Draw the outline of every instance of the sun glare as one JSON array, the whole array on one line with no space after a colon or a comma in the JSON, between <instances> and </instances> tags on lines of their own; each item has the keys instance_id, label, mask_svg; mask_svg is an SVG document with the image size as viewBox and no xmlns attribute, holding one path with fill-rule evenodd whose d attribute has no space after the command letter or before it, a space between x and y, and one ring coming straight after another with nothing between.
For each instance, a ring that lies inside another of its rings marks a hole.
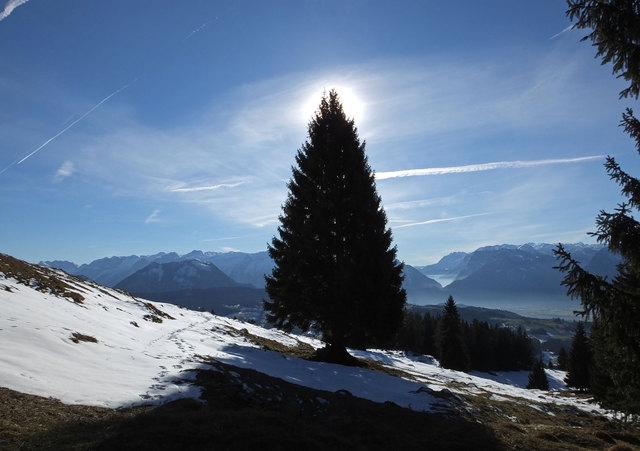
<instances>
[{"instance_id":1,"label":"sun glare","mask_svg":"<svg viewBox=\"0 0 640 451\"><path fill-rule=\"evenodd\" d=\"M307 101L304 106L302 113L305 121L309 121L315 113L319 105L323 93L333 89L337 92L345 113L348 118L353 118L357 123L362 121L364 110L364 103L352 88L344 86L329 86L319 90L315 88L313 93L309 96Z\"/></svg>"}]
</instances>

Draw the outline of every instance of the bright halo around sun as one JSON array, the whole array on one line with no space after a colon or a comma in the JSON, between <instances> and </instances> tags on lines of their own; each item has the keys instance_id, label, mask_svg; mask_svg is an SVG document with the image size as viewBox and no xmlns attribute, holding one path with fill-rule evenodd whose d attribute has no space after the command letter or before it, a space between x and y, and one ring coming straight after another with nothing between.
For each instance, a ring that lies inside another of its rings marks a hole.
<instances>
[{"instance_id":1,"label":"bright halo around sun","mask_svg":"<svg viewBox=\"0 0 640 451\"><path fill-rule=\"evenodd\" d=\"M365 105L360 96L358 96L355 90L343 85L331 86L314 91L305 104L303 110L305 121L311 120L319 106L323 93L327 93L332 89L336 91L346 116L355 120L356 125L363 120Z\"/></svg>"}]
</instances>

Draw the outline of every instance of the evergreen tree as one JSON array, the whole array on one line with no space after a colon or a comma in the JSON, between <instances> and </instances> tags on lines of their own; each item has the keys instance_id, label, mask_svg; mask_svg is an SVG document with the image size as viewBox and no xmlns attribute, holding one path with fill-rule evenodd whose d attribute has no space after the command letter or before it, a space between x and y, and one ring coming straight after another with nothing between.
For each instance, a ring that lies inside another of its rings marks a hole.
<instances>
[{"instance_id":1,"label":"evergreen tree","mask_svg":"<svg viewBox=\"0 0 640 451\"><path fill-rule=\"evenodd\" d=\"M492 330L487 322L481 322L474 318L470 328L470 335L467 344L471 360L470 368L481 371L489 371L496 370L495 348L492 342Z\"/></svg>"},{"instance_id":2,"label":"evergreen tree","mask_svg":"<svg viewBox=\"0 0 640 451\"><path fill-rule=\"evenodd\" d=\"M438 358L442 367L462 371L468 371L470 367L470 360L467 349L464 342L462 324L456 304L452 296L449 297L444 307L443 313L439 320L436 335L436 342Z\"/></svg>"},{"instance_id":3,"label":"evergreen tree","mask_svg":"<svg viewBox=\"0 0 640 451\"><path fill-rule=\"evenodd\" d=\"M458 323L462 340L461 348L468 351L468 369L483 371L515 371L531 368L534 361L534 349L531 340L522 328L514 329L496 325L492 327L485 321L473 320L471 324L458 319L451 322ZM405 320L401 329L397 336L396 347L407 352L413 352L418 354L431 355L441 358L442 354L441 348L445 340L441 335L444 329L444 315L433 317L428 313L424 314L421 318L419 313L410 311L405 314ZM448 357L444 357L445 361L444 366L451 365L446 362ZM456 312L449 316L456 316ZM466 363L460 366L465 367Z\"/></svg>"},{"instance_id":4,"label":"evergreen tree","mask_svg":"<svg viewBox=\"0 0 640 451\"><path fill-rule=\"evenodd\" d=\"M423 340L421 349L419 351L420 353L433 356L436 355L435 336L437 328L437 317L433 317L428 313L423 316Z\"/></svg>"},{"instance_id":5,"label":"evergreen tree","mask_svg":"<svg viewBox=\"0 0 640 451\"><path fill-rule=\"evenodd\" d=\"M568 358L569 360L568 354L565 348L563 347L562 347L559 352L557 359L557 368L560 370L566 371L568 368Z\"/></svg>"},{"instance_id":6,"label":"evergreen tree","mask_svg":"<svg viewBox=\"0 0 640 451\"><path fill-rule=\"evenodd\" d=\"M405 315L403 325L398 334L397 343L397 347L407 352L417 352L422 348L424 340L424 325L423 318L418 312L405 312Z\"/></svg>"},{"instance_id":7,"label":"evergreen tree","mask_svg":"<svg viewBox=\"0 0 640 451\"><path fill-rule=\"evenodd\" d=\"M555 252L561 262L558 268L566 273L562 283L568 287L568 294L581 300L584 315L593 317L592 344L597 384L594 395L606 407L636 414L640 414L640 223L633 217L633 210L640 210L640 181L622 170L613 157L607 157L605 168L611 179L620 184L622 193L627 199L612 214L602 210L596 219L597 231L591 234L600 242L607 244L608 248L622 257L622 263L618 265L618 275L611 281L599 276L588 273L560 244ZM629 86L619 93L621 98L630 97L637 99L640 92L640 0L569 0L567 13L570 19L576 19L575 27L593 30L582 40L591 40L597 51L596 57L602 57L602 64L613 63L613 73L629 82ZM628 108L622 116L621 125L634 141L640 152L640 121L634 117L632 109Z\"/></svg>"},{"instance_id":8,"label":"evergreen tree","mask_svg":"<svg viewBox=\"0 0 640 451\"><path fill-rule=\"evenodd\" d=\"M532 370L529 376L528 382L527 389L533 389L548 390L549 388L548 380L547 378L542 360L537 360L533 365Z\"/></svg>"},{"instance_id":9,"label":"evergreen tree","mask_svg":"<svg viewBox=\"0 0 640 451\"><path fill-rule=\"evenodd\" d=\"M602 57L601 64L613 63L613 73L630 82L629 86L620 93L621 97L633 96L637 98L640 93L640 1L636 0L567 0L568 7L567 14L570 20L576 20L574 28L588 28L592 30L589 34L583 37L583 41L590 40L597 49L596 57Z\"/></svg>"},{"instance_id":10,"label":"evergreen tree","mask_svg":"<svg viewBox=\"0 0 640 451\"><path fill-rule=\"evenodd\" d=\"M516 363L512 368L512 370L518 370L518 369L531 367L534 362L534 350L531 341L523 328L519 326L515 335L513 349L513 357L512 361Z\"/></svg>"},{"instance_id":11,"label":"evergreen tree","mask_svg":"<svg viewBox=\"0 0 640 451\"><path fill-rule=\"evenodd\" d=\"M564 381L568 386L576 388L582 391L589 390L591 383L591 347L582 322L578 322L569 355L567 376Z\"/></svg>"},{"instance_id":12,"label":"evergreen tree","mask_svg":"<svg viewBox=\"0 0 640 451\"><path fill-rule=\"evenodd\" d=\"M305 331L313 327L321 332L326 345L322 358L333 361L349 361L345 346L360 347L388 344L402 324L406 294L402 286L402 264L396 261L396 248L392 246L392 236L375 184L374 175L365 157L365 143L360 141L354 121L346 117L336 91L323 95L319 108L308 125L308 139L297 152L293 175L288 185L289 193L280 218L279 237L274 237L268 251L275 264L272 274L266 277L266 287L270 300L264 302L268 320L285 329L297 327Z\"/></svg>"}]
</instances>

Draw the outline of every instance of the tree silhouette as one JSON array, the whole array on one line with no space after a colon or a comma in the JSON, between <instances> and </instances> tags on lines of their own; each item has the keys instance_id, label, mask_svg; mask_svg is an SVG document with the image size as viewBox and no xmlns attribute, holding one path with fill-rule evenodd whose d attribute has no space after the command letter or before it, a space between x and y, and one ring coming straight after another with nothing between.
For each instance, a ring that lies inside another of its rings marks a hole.
<instances>
[{"instance_id":1,"label":"tree silhouette","mask_svg":"<svg viewBox=\"0 0 640 451\"><path fill-rule=\"evenodd\" d=\"M582 315L593 317L592 340L593 354L597 384L594 395L604 406L630 413L640 414L640 304L640 224L634 217L633 212L640 210L640 180L623 171L613 157L607 157L605 167L611 179L617 182L626 201L618 205L613 213L602 210L596 219L597 231L591 234L598 242L607 244L608 248L622 257L617 276L611 281L588 272L560 244L554 252L561 262L558 268L565 273L563 285L568 286L568 295L580 299L583 307ZM590 40L597 49L596 57L602 57L602 64L613 63L613 73L629 82L629 86L619 93L621 98L631 97L636 99L640 93L640 2L636 0L569 0L568 18L577 20L574 27L592 29L582 40ZM634 141L640 153L640 121L634 117L631 109L627 108L620 124Z\"/></svg>"},{"instance_id":2,"label":"tree silhouette","mask_svg":"<svg viewBox=\"0 0 640 451\"><path fill-rule=\"evenodd\" d=\"M569 357L565 348L563 347L562 347L559 352L557 359L557 368L560 370L566 371L568 369L568 365Z\"/></svg>"},{"instance_id":3,"label":"tree silhouette","mask_svg":"<svg viewBox=\"0 0 640 451\"><path fill-rule=\"evenodd\" d=\"M314 328L320 331L326 346L320 357L329 361L349 362L346 347L382 346L389 342L402 323L406 294L402 286L402 264L396 261L396 248L392 246L392 236L375 184L374 175L365 157L365 143L360 141L354 121L346 117L337 93L333 90L323 96L319 107L308 127L308 139L297 153L293 175L288 185L289 195L284 205L277 236L267 250L275 263L272 275L266 277L266 288L271 300L264 302L268 320L285 329L299 328L303 330Z\"/></svg>"},{"instance_id":4,"label":"tree silhouette","mask_svg":"<svg viewBox=\"0 0 640 451\"><path fill-rule=\"evenodd\" d=\"M589 390L591 383L591 368L592 360L591 356L592 352L589 340L587 336L582 322L579 322L576 328L569 356L567 368L567 375L564 381L568 386L576 388L582 391Z\"/></svg>"},{"instance_id":5,"label":"tree silhouette","mask_svg":"<svg viewBox=\"0 0 640 451\"><path fill-rule=\"evenodd\" d=\"M533 389L548 390L549 388L548 380L547 378L542 360L537 360L533 365L531 373L529 375L527 389Z\"/></svg>"},{"instance_id":6,"label":"tree silhouette","mask_svg":"<svg viewBox=\"0 0 640 451\"><path fill-rule=\"evenodd\" d=\"M436 335L436 343L438 354L438 358L442 367L462 371L468 371L470 367L470 360L463 336L462 323L453 297L450 295L443 309L443 314L439 320Z\"/></svg>"}]
</instances>

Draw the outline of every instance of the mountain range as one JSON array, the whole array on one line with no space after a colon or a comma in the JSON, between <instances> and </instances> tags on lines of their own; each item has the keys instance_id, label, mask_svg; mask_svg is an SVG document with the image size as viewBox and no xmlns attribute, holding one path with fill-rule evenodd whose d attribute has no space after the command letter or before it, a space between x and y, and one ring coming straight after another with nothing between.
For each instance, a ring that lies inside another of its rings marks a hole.
<instances>
[{"instance_id":1,"label":"mountain range","mask_svg":"<svg viewBox=\"0 0 640 451\"><path fill-rule=\"evenodd\" d=\"M530 243L523 245L501 245L482 247L470 253L458 252L447 255L436 264L418 267L421 273L436 280L448 282L442 291L454 297L458 303L488 307L499 307L530 316L570 316L574 310L579 310L579 301L567 298L566 287L560 285L564 275L555 268L559 263L554 254L555 245ZM611 279L616 275L616 265L621 260L604 246L578 243L563 245L586 270Z\"/></svg>"},{"instance_id":2,"label":"mountain range","mask_svg":"<svg viewBox=\"0 0 640 451\"><path fill-rule=\"evenodd\" d=\"M154 262L128 276L113 287L124 290L146 299L164 302L171 302L190 309L212 311L222 315L232 315L245 317L249 319L259 319L262 313L261 302L267 296L265 291L250 284L244 284L237 282L222 271L214 264L194 259L189 259L165 263ZM236 260L245 265L250 257L246 256ZM233 274L242 272L235 265L229 272ZM232 261L233 257L226 260Z\"/></svg>"},{"instance_id":3,"label":"mountain range","mask_svg":"<svg viewBox=\"0 0 640 451\"><path fill-rule=\"evenodd\" d=\"M404 265L404 286L410 303L420 305L443 303L450 294L459 304L508 309L522 314L544 316L570 316L579 306L578 301L570 301L561 282L563 275L555 267L558 263L553 253L554 244L529 244L521 245L507 244L483 247L471 252L453 252L443 257L435 264L424 266ZM195 251L182 255L173 252L142 256L109 257L81 265L66 261L49 261L40 263L110 287L116 287L153 300L172 302L191 308L214 310L222 314L233 314L249 310L254 314L261 310L261 302L266 296L264 289L264 275L271 273L273 263L266 252L252 253L230 252L224 253ZM564 245L586 270L612 279L619 259L604 246L578 243Z\"/></svg>"},{"instance_id":4,"label":"mountain range","mask_svg":"<svg viewBox=\"0 0 640 451\"><path fill-rule=\"evenodd\" d=\"M84 277L106 286L113 287L129 276L153 263L161 264L192 260L213 264L236 282L243 284L250 284L258 288L264 286L264 274L270 273L273 265L266 251L256 253L228 252L224 253L195 251L182 255L172 252L168 253L162 252L151 255L114 256L95 260L90 263L80 265L67 261L51 261L41 262L41 264L63 270L70 274Z\"/></svg>"}]
</instances>

